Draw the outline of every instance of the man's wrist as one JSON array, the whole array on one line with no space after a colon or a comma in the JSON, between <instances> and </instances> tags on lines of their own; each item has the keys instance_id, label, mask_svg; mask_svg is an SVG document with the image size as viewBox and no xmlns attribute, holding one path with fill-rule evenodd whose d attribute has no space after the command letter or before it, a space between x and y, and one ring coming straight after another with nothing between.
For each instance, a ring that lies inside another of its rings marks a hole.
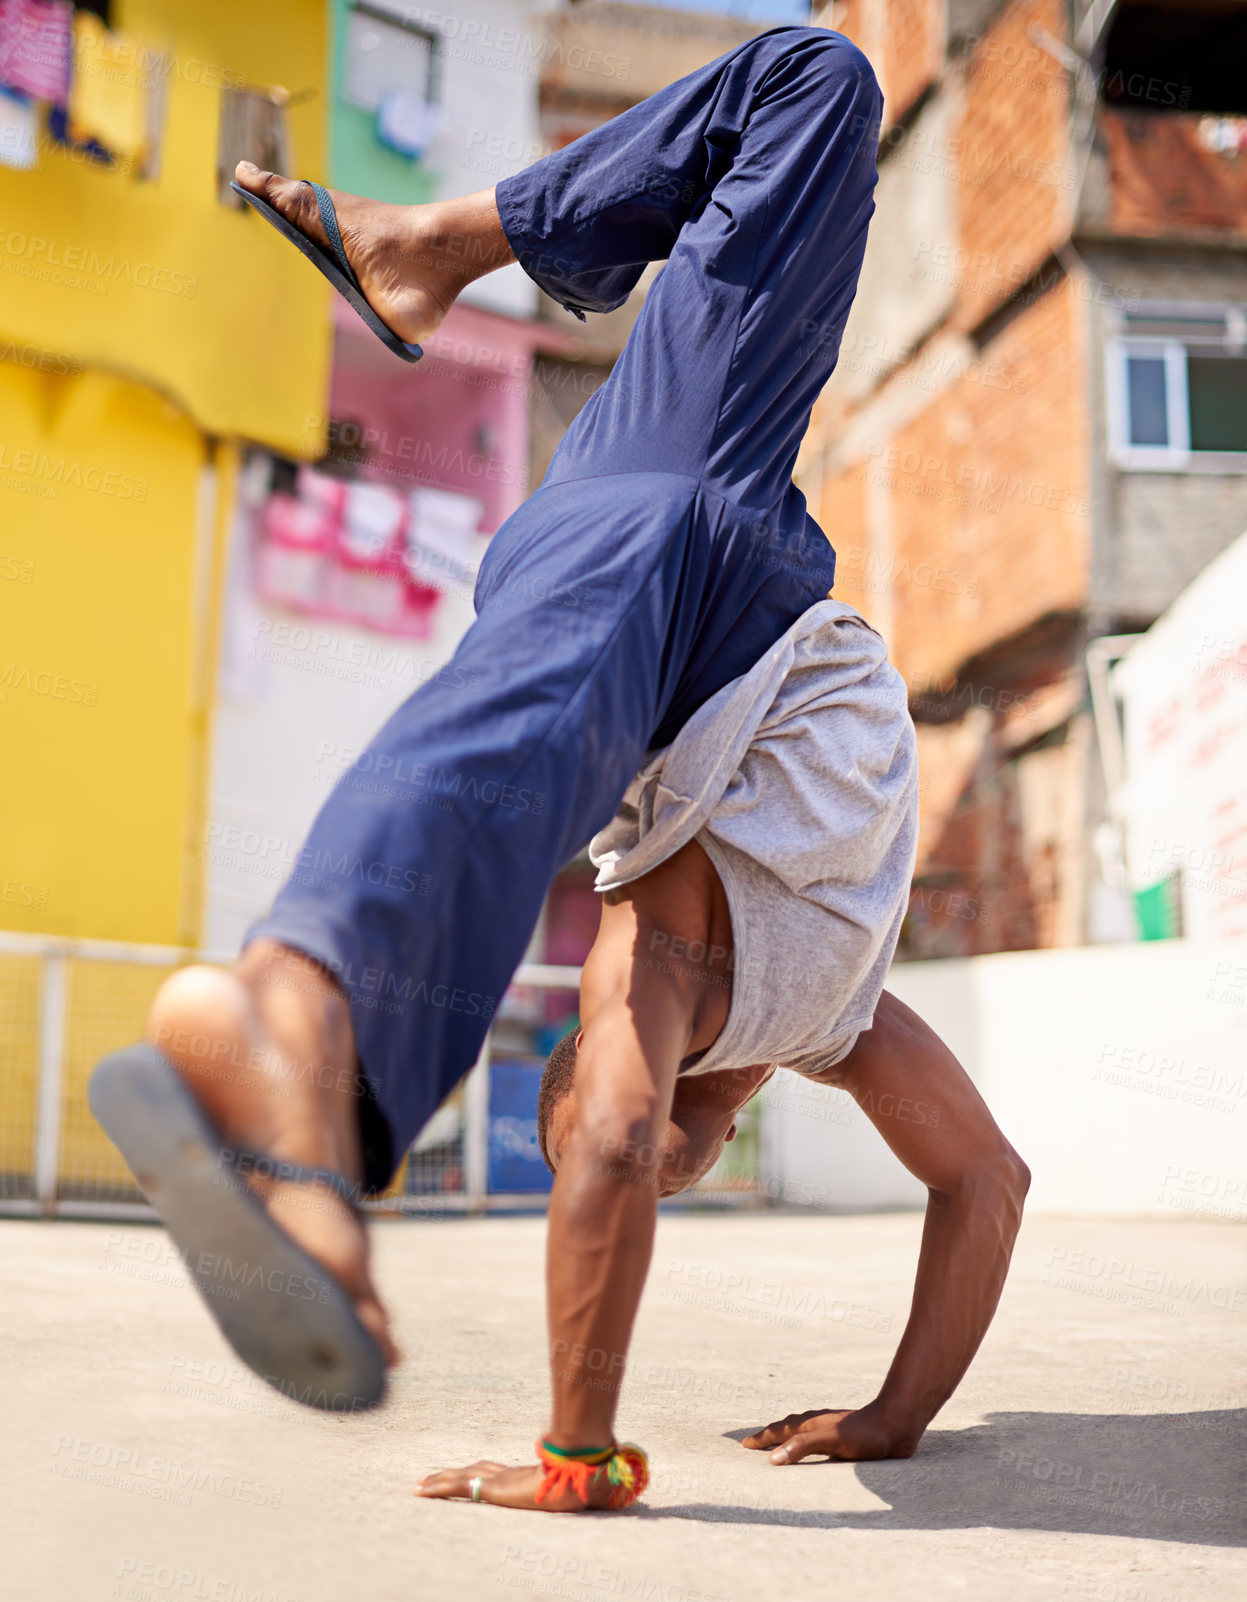
<instances>
[{"instance_id":1,"label":"man's wrist","mask_svg":"<svg viewBox=\"0 0 1247 1602\"><path fill-rule=\"evenodd\" d=\"M936 1408L926 1412L909 1403L882 1393L860 1411L868 1413L881 1429L888 1443L898 1454L912 1452L918 1444Z\"/></svg>"}]
</instances>

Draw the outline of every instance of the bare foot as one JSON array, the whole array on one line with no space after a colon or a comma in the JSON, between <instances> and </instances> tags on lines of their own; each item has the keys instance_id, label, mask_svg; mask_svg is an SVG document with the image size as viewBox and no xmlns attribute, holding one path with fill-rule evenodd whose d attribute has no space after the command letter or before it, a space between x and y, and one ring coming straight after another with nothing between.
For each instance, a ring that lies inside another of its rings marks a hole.
<instances>
[{"instance_id":1,"label":"bare foot","mask_svg":"<svg viewBox=\"0 0 1247 1602\"><path fill-rule=\"evenodd\" d=\"M412 344L428 339L441 323L460 292L475 279L513 260L491 189L457 200L426 205L400 206L331 190L343 247L363 293L376 314L401 339ZM248 162L239 162L235 176L239 185L264 199L299 230L333 254L309 183L265 172Z\"/></svg>"},{"instance_id":2,"label":"bare foot","mask_svg":"<svg viewBox=\"0 0 1247 1602\"><path fill-rule=\"evenodd\" d=\"M261 941L248 948L231 971L195 965L178 971L160 988L149 1016L148 1039L174 1066L225 1138L241 1147L297 1164L330 1168L357 1185L363 1176L355 1096L357 1069L346 998L326 973L310 960L274 942ZM362 1324L378 1341L388 1367L399 1361L386 1314L370 1278L368 1238L361 1220L344 1200L325 1186L282 1182L250 1172L246 1176L274 1219L341 1284Z\"/></svg>"}]
</instances>

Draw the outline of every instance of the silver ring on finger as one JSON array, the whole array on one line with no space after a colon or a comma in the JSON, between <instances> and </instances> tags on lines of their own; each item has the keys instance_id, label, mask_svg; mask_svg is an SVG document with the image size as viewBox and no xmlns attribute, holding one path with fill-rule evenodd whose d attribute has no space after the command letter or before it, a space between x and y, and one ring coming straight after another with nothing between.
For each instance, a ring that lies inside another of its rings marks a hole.
<instances>
[{"instance_id":1,"label":"silver ring on finger","mask_svg":"<svg viewBox=\"0 0 1247 1602\"><path fill-rule=\"evenodd\" d=\"M483 1480L481 1476L475 1476L470 1479L469 1485L471 1500L475 1503L480 1503L481 1491Z\"/></svg>"}]
</instances>

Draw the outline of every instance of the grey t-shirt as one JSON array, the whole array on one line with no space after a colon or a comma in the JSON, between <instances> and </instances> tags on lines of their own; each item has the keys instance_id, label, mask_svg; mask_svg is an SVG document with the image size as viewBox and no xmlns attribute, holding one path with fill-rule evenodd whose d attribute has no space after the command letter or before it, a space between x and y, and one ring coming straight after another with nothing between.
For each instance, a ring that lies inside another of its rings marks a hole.
<instances>
[{"instance_id":1,"label":"grey t-shirt","mask_svg":"<svg viewBox=\"0 0 1247 1602\"><path fill-rule=\"evenodd\" d=\"M681 1072L702 1073L771 1062L809 1074L840 1061L872 1019L906 910L916 851L918 785L916 744L904 682L888 661L884 641L851 607L829 599L810 608L749 672L725 686L693 715L670 746L652 755L630 786L613 821L590 842L600 892L638 879L695 837L711 857L723 882L731 914L735 952L732 1001L727 1022L712 1047Z\"/></svg>"}]
</instances>

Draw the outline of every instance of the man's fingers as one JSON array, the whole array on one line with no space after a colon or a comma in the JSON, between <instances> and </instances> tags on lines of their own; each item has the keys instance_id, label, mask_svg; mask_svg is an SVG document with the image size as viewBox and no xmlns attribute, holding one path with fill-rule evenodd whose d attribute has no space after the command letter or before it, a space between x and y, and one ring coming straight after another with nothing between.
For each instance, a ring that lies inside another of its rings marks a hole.
<instances>
[{"instance_id":1,"label":"man's fingers","mask_svg":"<svg viewBox=\"0 0 1247 1602\"><path fill-rule=\"evenodd\" d=\"M770 1462L780 1466L796 1463L809 1456L840 1457L843 1443L840 1434L840 1425L849 1414L845 1411L823 1410L807 1416L806 1420L788 1439L771 1453Z\"/></svg>"},{"instance_id":2,"label":"man's fingers","mask_svg":"<svg viewBox=\"0 0 1247 1602\"><path fill-rule=\"evenodd\" d=\"M818 1424L810 1430L796 1433L787 1441L771 1452L770 1461L777 1465L795 1464L810 1455L830 1455L834 1453L835 1443L830 1437L835 1435L835 1427Z\"/></svg>"},{"instance_id":3,"label":"man's fingers","mask_svg":"<svg viewBox=\"0 0 1247 1602\"><path fill-rule=\"evenodd\" d=\"M819 1413L811 1413L803 1426L771 1454L771 1464L800 1463L801 1458L831 1458L835 1461L858 1458L863 1454L847 1448L840 1430L846 1418L853 1418L853 1411L826 1407Z\"/></svg>"},{"instance_id":4,"label":"man's fingers","mask_svg":"<svg viewBox=\"0 0 1247 1602\"><path fill-rule=\"evenodd\" d=\"M466 1486L467 1480L466 1471L458 1469L450 1469L435 1472L424 1477L414 1488L413 1494L422 1497L454 1497L467 1494Z\"/></svg>"},{"instance_id":5,"label":"man's fingers","mask_svg":"<svg viewBox=\"0 0 1247 1602\"><path fill-rule=\"evenodd\" d=\"M786 1441L809 1421L823 1416L830 1410L809 1410L799 1414L790 1414L784 1419L773 1423L743 1440L741 1444L750 1449L769 1449Z\"/></svg>"},{"instance_id":6,"label":"man's fingers","mask_svg":"<svg viewBox=\"0 0 1247 1602\"><path fill-rule=\"evenodd\" d=\"M441 1470L426 1476L415 1487L413 1494L419 1496L446 1498L471 1497L471 1481L479 1476L482 1481L480 1501L488 1500L486 1486L489 1478L503 1470L505 1465L492 1460L483 1460L461 1468Z\"/></svg>"}]
</instances>

